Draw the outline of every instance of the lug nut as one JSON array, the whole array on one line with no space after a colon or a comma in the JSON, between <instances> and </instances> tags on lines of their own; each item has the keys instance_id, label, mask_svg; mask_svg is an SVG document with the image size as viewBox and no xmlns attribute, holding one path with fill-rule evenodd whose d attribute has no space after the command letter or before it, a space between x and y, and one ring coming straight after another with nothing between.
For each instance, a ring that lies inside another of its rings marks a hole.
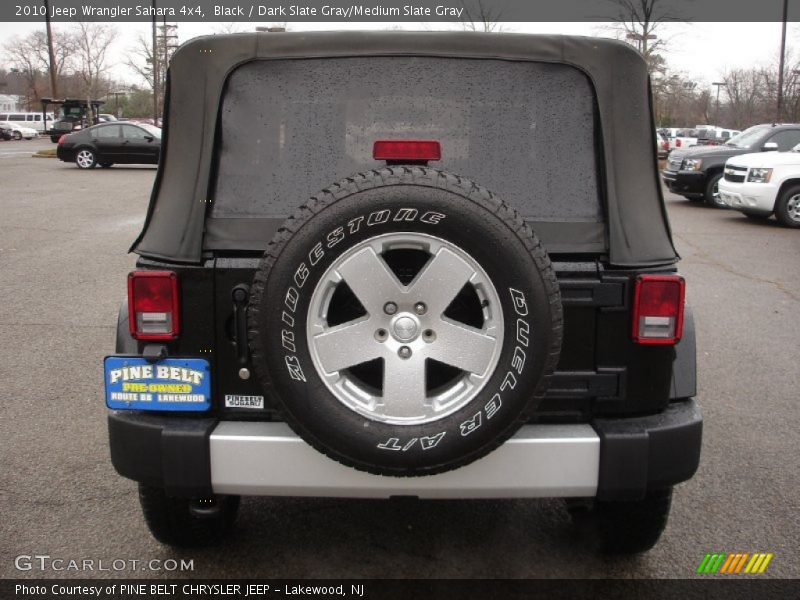
<instances>
[{"instance_id":1,"label":"lug nut","mask_svg":"<svg viewBox=\"0 0 800 600\"><path fill-rule=\"evenodd\" d=\"M424 341L428 342L432 342L436 339L436 335L434 331L430 329L428 329L423 332L423 337Z\"/></svg>"},{"instance_id":2,"label":"lug nut","mask_svg":"<svg viewBox=\"0 0 800 600\"><path fill-rule=\"evenodd\" d=\"M398 353L399 357L403 359L407 359L411 357L412 353L411 349L407 346L403 346L399 348Z\"/></svg>"},{"instance_id":3,"label":"lug nut","mask_svg":"<svg viewBox=\"0 0 800 600\"><path fill-rule=\"evenodd\" d=\"M417 315L424 315L427 310L427 308L425 304L421 302L419 302L415 304L414 309Z\"/></svg>"},{"instance_id":4,"label":"lug nut","mask_svg":"<svg viewBox=\"0 0 800 600\"><path fill-rule=\"evenodd\" d=\"M389 315L392 315L396 313L398 309L397 305L393 302L387 302L384 306L384 312Z\"/></svg>"},{"instance_id":5,"label":"lug nut","mask_svg":"<svg viewBox=\"0 0 800 600\"><path fill-rule=\"evenodd\" d=\"M382 342L386 340L388 336L387 331L384 329L378 329L375 333L375 339L380 342Z\"/></svg>"}]
</instances>

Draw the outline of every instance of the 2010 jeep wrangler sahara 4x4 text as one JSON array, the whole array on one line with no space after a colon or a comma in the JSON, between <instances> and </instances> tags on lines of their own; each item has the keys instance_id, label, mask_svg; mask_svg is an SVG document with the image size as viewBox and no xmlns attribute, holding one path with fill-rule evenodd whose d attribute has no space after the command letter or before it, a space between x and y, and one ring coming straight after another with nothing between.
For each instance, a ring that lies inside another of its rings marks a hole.
<instances>
[{"instance_id":1,"label":"2010 jeep wrangler sahara 4x4 text","mask_svg":"<svg viewBox=\"0 0 800 600\"><path fill-rule=\"evenodd\" d=\"M652 547L666 523L673 485L690 478L698 466L702 423L696 404L694 331L659 186L645 62L623 43L576 37L457 33L364 33L246 34L195 39L177 51L170 68L162 156L143 232L131 248L140 255L119 319L116 353L104 362L112 462L119 473L138 482L145 519L157 540L176 545L214 542L232 525L241 495L456 498L564 497L575 516L592 525L606 551L637 552Z\"/></svg>"}]
</instances>

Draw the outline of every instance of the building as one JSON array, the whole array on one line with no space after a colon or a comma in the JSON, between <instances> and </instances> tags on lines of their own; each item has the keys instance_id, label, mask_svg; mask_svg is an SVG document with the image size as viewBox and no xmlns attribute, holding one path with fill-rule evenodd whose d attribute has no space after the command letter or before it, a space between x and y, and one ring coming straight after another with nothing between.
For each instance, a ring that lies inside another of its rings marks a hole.
<instances>
[{"instance_id":1,"label":"building","mask_svg":"<svg viewBox=\"0 0 800 600\"><path fill-rule=\"evenodd\" d=\"M8 95L0 94L0 112L10 112L18 110L18 105L19 97L17 96Z\"/></svg>"}]
</instances>

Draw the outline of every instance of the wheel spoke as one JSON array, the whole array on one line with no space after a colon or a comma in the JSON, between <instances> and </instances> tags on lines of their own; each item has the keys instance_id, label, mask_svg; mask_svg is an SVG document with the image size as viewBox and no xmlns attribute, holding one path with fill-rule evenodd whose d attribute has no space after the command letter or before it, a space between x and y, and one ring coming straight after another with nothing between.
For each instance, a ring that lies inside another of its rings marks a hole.
<instances>
[{"instance_id":1,"label":"wheel spoke","mask_svg":"<svg viewBox=\"0 0 800 600\"><path fill-rule=\"evenodd\" d=\"M392 301L396 302L403 291L403 287L384 261L375 252L372 248L367 247L346 260L337 270L369 314L377 314L386 302Z\"/></svg>"},{"instance_id":2,"label":"wheel spoke","mask_svg":"<svg viewBox=\"0 0 800 600\"><path fill-rule=\"evenodd\" d=\"M379 342L375 341L373 335L373 327L367 319L353 323L344 324L314 336L314 346L321 366L325 372L331 373L369 361L381 356L382 350Z\"/></svg>"},{"instance_id":3,"label":"wheel spoke","mask_svg":"<svg viewBox=\"0 0 800 600\"><path fill-rule=\"evenodd\" d=\"M425 363L422 357L405 360L398 357L389 357L384 363L383 398L384 410L395 417L404 418L417 418L425 414L426 387L425 382Z\"/></svg>"},{"instance_id":4,"label":"wheel spoke","mask_svg":"<svg viewBox=\"0 0 800 600\"><path fill-rule=\"evenodd\" d=\"M469 327L442 320L436 327L436 343L431 346L428 355L432 358L446 364L480 376L484 375L492 362L497 342L496 338Z\"/></svg>"},{"instance_id":5,"label":"wheel spoke","mask_svg":"<svg viewBox=\"0 0 800 600\"><path fill-rule=\"evenodd\" d=\"M448 307L458 293L475 273L472 267L454 253L446 248L441 248L420 272L409 288L409 293L418 295L427 304L429 313L439 317Z\"/></svg>"}]
</instances>

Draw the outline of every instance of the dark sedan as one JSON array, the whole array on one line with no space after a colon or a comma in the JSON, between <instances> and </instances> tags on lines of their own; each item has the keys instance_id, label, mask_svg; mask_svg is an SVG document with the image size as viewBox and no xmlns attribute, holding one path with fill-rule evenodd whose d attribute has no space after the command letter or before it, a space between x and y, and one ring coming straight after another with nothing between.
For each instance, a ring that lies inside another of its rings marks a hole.
<instances>
[{"instance_id":1,"label":"dark sedan","mask_svg":"<svg viewBox=\"0 0 800 600\"><path fill-rule=\"evenodd\" d=\"M110 122L93 126L75 133L62 136L58 143L57 155L60 160L67 162L74 162L80 169L91 169L98 165L107 168L115 164L158 164L161 144L161 129L147 124Z\"/></svg>"}]
</instances>

